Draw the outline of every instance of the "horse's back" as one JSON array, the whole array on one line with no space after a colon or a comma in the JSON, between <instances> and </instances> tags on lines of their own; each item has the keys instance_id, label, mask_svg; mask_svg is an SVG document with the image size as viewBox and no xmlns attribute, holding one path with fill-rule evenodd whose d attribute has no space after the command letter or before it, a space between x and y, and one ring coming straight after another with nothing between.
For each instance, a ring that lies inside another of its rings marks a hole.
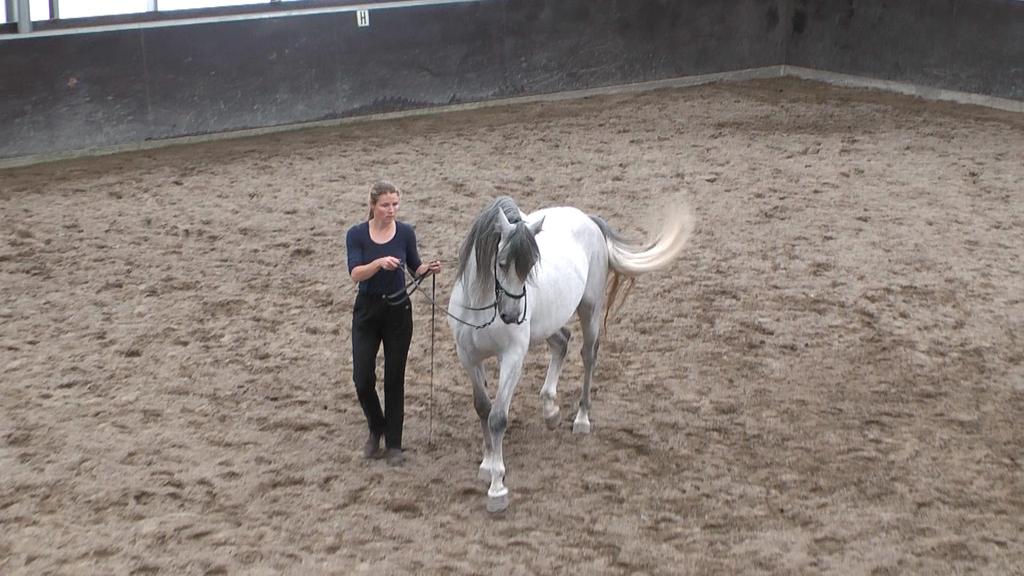
<instances>
[{"instance_id":1,"label":"horse's back","mask_svg":"<svg viewBox=\"0 0 1024 576\"><path fill-rule=\"evenodd\" d=\"M533 223L544 217L542 229L536 238L540 252L540 258L532 281L537 295L531 315L531 340L535 342L545 339L569 322L588 290L588 286L596 283L603 288L606 277L607 263L606 245L600 228L583 212L573 207L554 207L533 212L527 216L527 222Z\"/></svg>"},{"instance_id":2,"label":"horse's back","mask_svg":"<svg viewBox=\"0 0 1024 576\"><path fill-rule=\"evenodd\" d=\"M544 221L542 232L546 231L556 234L566 234L578 239L602 239L603 235L598 227L587 214L575 207L563 206L559 207L551 207L535 211L526 216L526 221L532 224L543 217Z\"/></svg>"},{"instance_id":3,"label":"horse's back","mask_svg":"<svg viewBox=\"0 0 1024 576\"><path fill-rule=\"evenodd\" d=\"M541 259L563 256L570 256L576 260L578 265L581 258L585 259L587 264L586 277L590 277L593 270L607 271L607 245L603 232L590 216L575 207L553 207L536 211L527 216L527 221L531 223L543 218L544 223L537 239L541 249Z\"/></svg>"}]
</instances>

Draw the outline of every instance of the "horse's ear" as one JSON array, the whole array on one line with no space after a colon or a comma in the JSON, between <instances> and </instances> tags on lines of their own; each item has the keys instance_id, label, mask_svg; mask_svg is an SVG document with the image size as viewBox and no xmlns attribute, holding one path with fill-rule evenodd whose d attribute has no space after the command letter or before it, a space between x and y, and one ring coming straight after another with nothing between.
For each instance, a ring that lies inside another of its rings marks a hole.
<instances>
[{"instance_id":1,"label":"horse's ear","mask_svg":"<svg viewBox=\"0 0 1024 576\"><path fill-rule=\"evenodd\" d=\"M541 231L544 220L545 217L541 217L539 220L532 224L528 225L528 227L532 235L536 236Z\"/></svg>"},{"instance_id":2,"label":"horse's ear","mask_svg":"<svg viewBox=\"0 0 1024 576\"><path fill-rule=\"evenodd\" d=\"M499 220L495 224L496 231L501 235L512 226L504 212L504 211L499 209L498 212L499 216Z\"/></svg>"}]
</instances>

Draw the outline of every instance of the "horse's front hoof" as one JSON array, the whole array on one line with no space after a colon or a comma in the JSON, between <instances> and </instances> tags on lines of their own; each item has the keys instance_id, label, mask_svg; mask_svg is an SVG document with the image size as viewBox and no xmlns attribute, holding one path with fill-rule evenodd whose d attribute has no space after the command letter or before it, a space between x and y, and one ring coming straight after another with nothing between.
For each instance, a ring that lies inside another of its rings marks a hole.
<instances>
[{"instance_id":1,"label":"horse's front hoof","mask_svg":"<svg viewBox=\"0 0 1024 576\"><path fill-rule=\"evenodd\" d=\"M544 419L546 425L549 430L554 430L559 426L560 420L560 414L558 409L551 414L545 416Z\"/></svg>"},{"instance_id":2,"label":"horse's front hoof","mask_svg":"<svg viewBox=\"0 0 1024 576\"><path fill-rule=\"evenodd\" d=\"M509 498L507 490L505 493L499 496L488 496L486 507L489 513L494 513L501 512L507 509L509 505Z\"/></svg>"},{"instance_id":3,"label":"horse's front hoof","mask_svg":"<svg viewBox=\"0 0 1024 576\"><path fill-rule=\"evenodd\" d=\"M487 503L487 510L492 513L499 512L507 509L509 502L509 491L507 487L499 483L497 488L493 487L487 491L488 498Z\"/></svg>"},{"instance_id":4,"label":"horse's front hoof","mask_svg":"<svg viewBox=\"0 0 1024 576\"><path fill-rule=\"evenodd\" d=\"M589 434L591 431L591 425L589 421L576 421L573 425L573 432L579 434Z\"/></svg>"}]
</instances>

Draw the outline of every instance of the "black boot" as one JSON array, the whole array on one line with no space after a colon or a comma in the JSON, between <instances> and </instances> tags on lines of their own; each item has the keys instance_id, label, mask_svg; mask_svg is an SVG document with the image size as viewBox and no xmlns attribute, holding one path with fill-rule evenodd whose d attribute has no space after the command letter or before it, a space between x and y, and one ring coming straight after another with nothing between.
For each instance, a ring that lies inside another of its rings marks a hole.
<instances>
[{"instance_id":1,"label":"black boot","mask_svg":"<svg viewBox=\"0 0 1024 576\"><path fill-rule=\"evenodd\" d=\"M405 456L403 450L400 448L388 448L384 453L384 457L387 463L392 466L401 466L405 461Z\"/></svg>"},{"instance_id":2,"label":"black boot","mask_svg":"<svg viewBox=\"0 0 1024 576\"><path fill-rule=\"evenodd\" d=\"M376 433L370 432L364 446L363 455L365 459L379 459L384 455L384 451L380 448L381 435Z\"/></svg>"}]
</instances>

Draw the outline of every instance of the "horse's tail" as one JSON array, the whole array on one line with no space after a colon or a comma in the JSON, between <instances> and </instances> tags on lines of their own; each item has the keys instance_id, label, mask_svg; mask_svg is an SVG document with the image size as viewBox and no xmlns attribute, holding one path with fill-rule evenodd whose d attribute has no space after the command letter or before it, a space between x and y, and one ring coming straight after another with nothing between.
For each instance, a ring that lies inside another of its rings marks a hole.
<instances>
[{"instance_id":1,"label":"horse's tail","mask_svg":"<svg viewBox=\"0 0 1024 576\"><path fill-rule=\"evenodd\" d=\"M606 301L605 325L625 278L626 291L622 294L623 303L635 282L635 278L643 274L663 269L669 266L686 245L695 226L695 221L691 210L684 204L662 221L662 229L652 242L645 246L638 246L627 241L618 234L600 217L590 216L602 231L607 243L609 267L611 273Z\"/></svg>"}]
</instances>

